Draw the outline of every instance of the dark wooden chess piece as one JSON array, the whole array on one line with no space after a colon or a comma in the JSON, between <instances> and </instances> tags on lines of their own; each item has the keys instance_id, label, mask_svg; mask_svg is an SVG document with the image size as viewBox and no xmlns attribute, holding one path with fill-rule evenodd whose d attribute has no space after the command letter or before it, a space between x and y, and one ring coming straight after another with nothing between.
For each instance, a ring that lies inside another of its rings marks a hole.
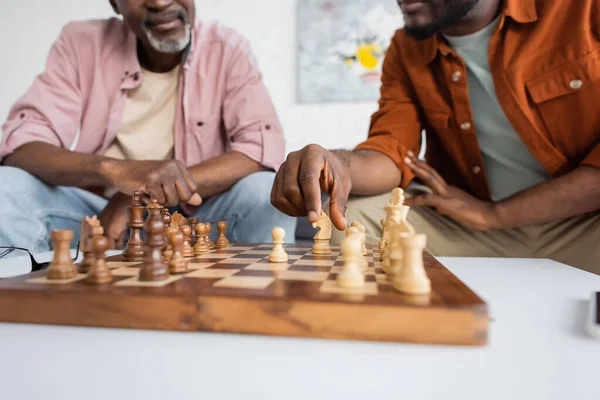
<instances>
[{"instance_id":1,"label":"dark wooden chess piece","mask_svg":"<svg viewBox=\"0 0 600 400\"><path fill-rule=\"evenodd\" d=\"M139 280L148 282L155 281L160 281L168 279L169 275L167 264L164 260L162 254L161 249L165 244L164 224L161 214L161 206L155 201L148 207L149 215L145 225L145 230L147 235L146 250L142 267L140 271Z\"/></svg>"},{"instance_id":2,"label":"dark wooden chess piece","mask_svg":"<svg viewBox=\"0 0 600 400\"><path fill-rule=\"evenodd\" d=\"M94 284L104 284L112 282L112 274L105 261L105 253L108 248L108 239L102 235L96 235L90 240L94 258L94 262L89 271L86 280L87 283Z\"/></svg>"},{"instance_id":3,"label":"dark wooden chess piece","mask_svg":"<svg viewBox=\"0 0 600 400\"><path fill-rule=\"evenodd\" d=\"M215 244L216 249L221 249L229 247L229 242L225 234L225 233L227 229L227 223L224 221L219 221L217 224L217 228L219 232L219 235L217 240Z\"/></svg>"},{"instance_id":4,"label":"dark wooden chess piece","mask_svg":"<svg viewBox=\"0 0 600 400\"><path fill-rule=\"evenodd\" d=\"M171 219L172 219L168 209L167 208L163 208L161 212L161 214L163 221L165 229L165 238L166 244L162 250L164 256L165 251L167 250L169 241L168 238L167 234L167 230L170 225Z\"/></svg>"},{"instance_id":5,"label":"dark wooden chess piece","mask_svg":"<svg viewBox=\"0 0 600 400\"><path fill-rule=\"evenodd\" d=\"M173 253L173 249L171 245L169 240L168 240L171 235L179 231L179 228L172 226L170 226L165 229L165 237L167 241L167 244L163 252L163 258L167 261L171 259Z\"/></svg>"},{"instance_id":6,"label":"dark wooden chess piece","mask_svg":"<svg viewBox=\"0 0 600 400\"><path fill-rule=\"evenodd\" d=\"M198 239L195 228L198 223L200 223L200 222L199 218L188 218L187 220L189 225L191 229L191 239L190 244L193 248L196 244Z\"/></svg>"},{"instance_id":7,"label":"dark wooden chess piece","mask_svg":"<svg viewBox=\"0 0 600 400\"><path fill-rule=\"evenodd\" d=\"M70 244L73 238L73 231L69 230L55 230L51 232L51 239L53 244L54 256L47 272L47 279L52 280L61 280L73 278L77 276L77 268L71 259L70 248Z\"/></svg>"},{"instance_id":8,"label":"dark wooden chess piece","mask_svg":"<svg viewBox=\"0 0 600 400\"><path fill-rule=\"evenodd\" d=\"M192 246L191 245L191 229L189 225L185 224L180 226L180 232L182 232L184 236L183 250L183 254L185 258L190 258L194 257L194 251Z\"/></svg>"},{"instance_id":9,"label":"dark wooden chess piece","mask_svg":"<svg viewBox=\"0 0 600 400\"><path fill-rule=\"evenodd\" d=\"M211 238L212 224L206 222L207 228L208 226L207 239L209 243L209 247L211 250L215 248L215 244L212 240Z\"/></svg>"},{"instance_id":10,"label":"dark wooden chess piece","mask_svg":"<svg viewBox=\"0 0 600 400\"><path fill-rule=\"evenodd\" d=\"M83 254L83 259L79 266L79 272L85 274L88 272L94 263L94 258L92 244L92 237L99 235L103 235L104 231L99 221L96 216L91 218L86 216L82 222L81 226L80 243L80 249Z\"/></svg>"},{"instance_id":11,"label":"dark wooden chess piece","mask_svg":"<svg viewBox=\"0 0 600 400\"><path fill-rule=\"evenodd\" d=\"M144 219L145 207L140 204L140 192L134 192L133 197L132 205L127 207L126 208L129 219L127 226L130 230L130 236L122 257L127 261L133 262L144 261L144 243L142 237L142 230L144 227Z\"/></svg>"},{"instance_id":12,"label":"dark wooden chess piece","mask_svg":"<svg viewBox=\"0 0 600 400\"><path fill-rule=\"evenodd\" d=\"M196 246L194 248L194 256L197 257L210 251L209 243L206 240L207 228L207 224L201 223L196 225L196 231L198 239Z\"/></svg>"},{"instance_id":13,"label":"dark wooden chess piece","mask_svg":"<svg viewBox=\"0 0 600 400\"><path fill-rule=\"evenodd\" d=\"M172 247L172 256L169 262L169 270L171 274L179 274L184 273L188 271L188 262L183 255L184 235L181 231L174 231L169 237L170 246Z\"/></svg>"}]
</instances>

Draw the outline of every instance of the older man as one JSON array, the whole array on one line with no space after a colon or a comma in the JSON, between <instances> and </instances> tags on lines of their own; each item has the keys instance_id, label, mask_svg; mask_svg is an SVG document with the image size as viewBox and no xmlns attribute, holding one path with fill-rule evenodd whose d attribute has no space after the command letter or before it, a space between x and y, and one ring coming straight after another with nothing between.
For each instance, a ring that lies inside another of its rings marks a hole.
<instances>
[{"instance_id":1,"label":"older man","mask_svg":"<svg viewBox=\"0 0 600 400\"><path fill-rule=\"evenodd\" d=\"M13 107L3 128L0 157L4 166L0 168L0 245L19 245L37 251L49 249L49 231L58 228L76 230L83 216L99 214L106 232L117 247L122 242L127 219L124 208L131 200L131 192L139 190L167 207L179 205L186 213L208 222L227 220L232 241L261 242L269 240L272 226L280 226L289 231L288 239L293 239L295 220L279 212L270 204L269 193L275 171L283 160L284 142L281 127L247 40L233 30L216 23L196 22L194 0L111 0L111 5L122 18L69 23L51 49L45 70ZM100 188L102 196L92 193L89 188Z\"/></svg>"},{"instance_id":2,"label":"older man","mask_svg":"<svg viewBox=\"0 0 600 400\"><path fill-rule=\"evenodd\" d=\"M314 144L291 155L278 172L271 199L278 208L291 215L307 215L314 220L322 210L320 195L321 188L332 196L329 210L337 229L345 229L347 219L364 221L373 243L380 232L379 220L390 190L397 186L407 188L415 176L427 186L427 193L411 198L409 218L418 231L428 234L428 250L435 255L549 258L600 274L600 70L600 1L580 0L576 3L560 0L398 0L407 25L395 35L384 62L380 108L372 118L369 138L354 151L328 151ZM426 163L418 159L422 130L426 130ZM353 197L347 205L349 194L364 197Z\"/></svg>"}]
</instances>

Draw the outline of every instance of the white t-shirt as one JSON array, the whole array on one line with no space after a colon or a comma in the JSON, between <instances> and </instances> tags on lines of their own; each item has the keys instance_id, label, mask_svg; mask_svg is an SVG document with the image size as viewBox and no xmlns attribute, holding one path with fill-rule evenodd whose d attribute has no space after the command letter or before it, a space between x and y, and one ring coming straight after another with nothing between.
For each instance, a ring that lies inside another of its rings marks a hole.
<instances>
[{"instance_id":1,"label":"white t-shirt","mask_svg":"<svg viewBox=\"0 0 600 400\"><path fill-rule=\"evenodd\" d=\"M504 199L514 194L551 178L551 176L529 150L515 131L506 117L497 98L493 79L489 63L488 53L491 37L498 23L498 19L484 29L473 34L457 37L445 36L446 40L463 59L467 67L467 78L470 101L478 140L489 182L492 198L496 201Z\"/></svg>"}]
</instances>

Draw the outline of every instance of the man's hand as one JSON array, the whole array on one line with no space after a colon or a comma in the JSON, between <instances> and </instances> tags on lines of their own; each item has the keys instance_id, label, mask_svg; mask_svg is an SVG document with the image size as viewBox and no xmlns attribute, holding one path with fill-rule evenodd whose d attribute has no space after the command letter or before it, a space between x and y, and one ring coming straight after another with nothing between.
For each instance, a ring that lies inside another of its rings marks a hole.
<instances>
[{"instance_id":1,"label":"man's hand","mask_svg":"<svg viewBox=\"0 0 600 400\"><path fill-rule=\"evenodd\" d=\"M433 194L426 194L406 199L406 205L413 206L429 206L435 208L438 213L448 216L469 228L482 231L498 228L498 218L495 212L494 204L482 201L470 195L457 187L447 185L443 178L431 167L425 163L417 159L411 152L405 161L418 178L432 190Z\"/></svg>"},{"instance_id":2,"label":"man's hand","mask_svg":"<svg viewBox=\"0 0 600 400\"><path fill-rule=\"evenodd\" d=\"M184 203L194 206L199 206L203 200L197 193L197 184L181 161L141 161L119 160L110 160L105 162L103 170L111 185L124 194L130 194L136 191L140 191L164 206L173 206Z\"/></svg>"},{"instance_id":3,"label":"man's hand","mask_svg":"<svg viewBox=\"0 0 600 400\"><path fill-rule=\"evenodd\" d=\"M292 216L308 216L311 222L317 221L322 212L321 194L322 190L330 195L330 216L333 223L338 230L346 230L345 214L348 198L352 187L352 183L349 165L341 158L320 146L312 144L301 150L290 154L277 173L271 195L271 203L282 212Z\"/></svg>"},{"instance_id":4,"label":"man's hand","mask_svg":"<svg viewBox=\"0 0 600 400\"><path fill-rule=\"evenodd\" d=\"M99 216L100 223L104 229L104 234L109 240L109 249L119 249L123 248L125 235L127 227L128 218L126 210L127 206L131 205L132 197L121 193L118 193L111 198L106 206Z\"/></svg>"}]
</instances>

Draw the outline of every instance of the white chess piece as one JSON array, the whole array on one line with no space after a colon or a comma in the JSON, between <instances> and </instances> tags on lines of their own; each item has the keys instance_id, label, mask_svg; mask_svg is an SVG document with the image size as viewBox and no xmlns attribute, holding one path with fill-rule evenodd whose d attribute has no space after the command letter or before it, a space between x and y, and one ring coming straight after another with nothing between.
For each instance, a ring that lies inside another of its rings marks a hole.
<instances>
[{"instance_id":1,"label":"white chess piece","mask_svg":"<svg viewBox=\"0 0 600 400\"><path fill-rule=\"evenodd\" d=\"M396 290L407 295L425 295L431 293L431 283L425 271L423 260L423 251L426 245L426 235L422 234L416 234L411 236L401 237L397 239L402 248L403 254L403 261L401 270L394 276L393 285Z\"/></svg>"},{"instance_id":2,"label":"white chess piece","mask_svg":"<svg viewBox=\"0 0 600 400\"><path fill-rule=\"evenodd\" d=\"M358 242L360 247L362 247L362 240L361 233L358 227L354 226L352 226L347 229L346 233L346 237L354 240ZM365 271L368 267L368 263L365 256L364 257L363 253L361 249L359 257L359 261L361 266L361 270Z\"/></svg>"},{"instance_id":3,"label":"white chess piece","mask_svg":"<svg viewBox=\"0 0 600 400\"><path fill-rule=\"evenodd\" d=\"M324 255L331 254L332 250L331 249L330 242L332 230L332 223L328 215L323 212L318 220L312 224L313 228L319 228L319 230L314 237L314 244L312 248L313 254Z\"/></svg>"},{"instance_id":4,"label":"white chess piece","mask_svg":"<svg viewBox=\"0 0 600 400\"><path fill-rule=\"evenodd\" d=\"M357 228L360 232L362 251L363 256L367 256L368 254L368 250L366 246L366 229L364 225L360 222L356 221L350 225Z\"/></svg>"},{"instance_id":5,"label":"white chess piece","mask_svg":"<svg viewBox=\"0 0 600 400\"><path fill-rule=\"evenodd\" d=\"M283 247L284 240L285 234L285 229L278 227L272 230L273 243L275 244L272 251L269 256L269 262L278 263L286 263L288 260L288 256Z\"/></svg>"},{"instance_id":6,"label":"white chess piece","mask_svg":"<svg viewBox=\"0 0 600 400\"><path fill-rule=\"evenodd\" d=\"M363 274L361 271L361 247L359 241L352 237L346 237L342 242L341 247L344 263L342 272L338 274L337 280L338 286L344 289L355 289L362 288L366 282Z\"/></svg>"}]
</instances>

